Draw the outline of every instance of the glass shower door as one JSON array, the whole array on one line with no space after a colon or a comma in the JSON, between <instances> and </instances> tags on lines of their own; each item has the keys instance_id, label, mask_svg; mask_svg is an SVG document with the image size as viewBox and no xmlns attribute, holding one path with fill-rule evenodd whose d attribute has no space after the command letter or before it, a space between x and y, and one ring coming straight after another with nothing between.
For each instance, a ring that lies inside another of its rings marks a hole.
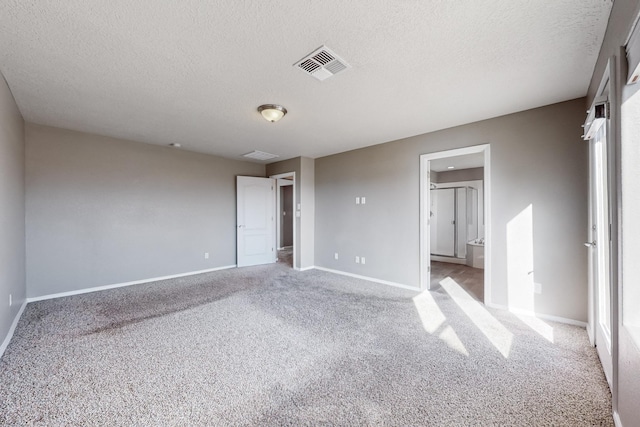
<instances>
[{"instance_id":1,"label":"glass shower door","mask_svg":"<svg viewBox=\"0 0 640 427\"><path fill-rule=\"evenodd\" d=\"M431 251L432 255L448 256L452 257L455 256L455 223L456 219L455 208L455 197L456 199L455 189L432 189L431 193Z\"/></svg>"}]
</instances>

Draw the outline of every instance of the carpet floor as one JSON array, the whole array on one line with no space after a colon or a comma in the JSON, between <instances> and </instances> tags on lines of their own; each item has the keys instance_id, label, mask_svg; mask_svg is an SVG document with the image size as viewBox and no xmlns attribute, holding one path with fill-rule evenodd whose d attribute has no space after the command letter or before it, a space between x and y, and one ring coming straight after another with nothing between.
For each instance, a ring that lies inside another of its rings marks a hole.
<instances>
[{"instance_id":1,"label":"carpet floor","mask_svg":"<svg viewBox=\"0 0 640 427\"><path fill-rule=\"evenodd\" d=\"M313 425L564 426L613 425L610 394L595 352L583 328L520 318L504 311L486 309L449 280L435 291L417 293L319 271L297 272L281 263L271 265L228 270L28 304L0 364L0 422L4 425L161 426L228 425Z\"/></svg>"}]
</instances>

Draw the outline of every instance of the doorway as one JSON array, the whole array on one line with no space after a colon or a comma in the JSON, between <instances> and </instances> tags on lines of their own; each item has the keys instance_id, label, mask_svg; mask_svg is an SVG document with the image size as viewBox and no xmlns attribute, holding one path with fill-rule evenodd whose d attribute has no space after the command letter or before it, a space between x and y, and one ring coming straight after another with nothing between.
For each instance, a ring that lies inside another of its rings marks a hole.
<instances>
[{"instance_id":1,"label":"doorway","mask_svg":"<svg viewBox=\"0 0 640 427\"><path fill-rule=\"evenodd\" d=\"M614 320L617 316L613 293L612 278L613 265L611 232L612 228L612 189L611 171L615 169L609 166L612 164L612 129L609 118L609 99L610 77L608 68L602 81L596 98L585 123L585 137L589 145L589 219L588 240L585 244L589 249L589 324L588 331L599 356L607 381L613 390L613 378Z\"/></svg>"},{"instance_id":2,"label":"doorway","mask_svg":"<svg viewBox=\"0 0 640 427\"><path fill-rule=\"evenodd\" d=\"M276 175L269 177L276 180L277 186L275 209L276 225L276 236L277 262L282 263L292 268L295 266L296 256L295 250L296 232L296 223L295 208L296 198L295 171Z\"/></svg>"},{"instance_id":3,"label":"doorway","mask_svg":"<svg viewBox=\"0 0 640 427\"><path fill-rule=\"evenodd\" d=\"M482 302L491 303L490 268L490 179L489 145L482 145L422 155L420 159L421 163L420 180L421 193L420 202L420 245L421 289L434 289L443 278L450 277L455 280L473 297Z\"/></svg>"}]
</instances>

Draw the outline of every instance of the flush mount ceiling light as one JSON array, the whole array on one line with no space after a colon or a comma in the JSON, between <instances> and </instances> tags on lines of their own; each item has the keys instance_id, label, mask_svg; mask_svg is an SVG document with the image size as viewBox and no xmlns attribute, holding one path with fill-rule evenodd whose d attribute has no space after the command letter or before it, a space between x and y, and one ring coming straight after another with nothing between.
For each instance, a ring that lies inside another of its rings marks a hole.
<instances>
[{"instance_id":1,"label":"flush mount ceiling light","mask_svg":"<svg viewBox=\"0 0 640 427\"><path fill-rule=\"evenodd\" d=\"M266 104L258 107L258 110L265 119L271 122L276 122L282 118L287 112L286 108L280 105L272 104Z\"/></svg>"}]
</instances>

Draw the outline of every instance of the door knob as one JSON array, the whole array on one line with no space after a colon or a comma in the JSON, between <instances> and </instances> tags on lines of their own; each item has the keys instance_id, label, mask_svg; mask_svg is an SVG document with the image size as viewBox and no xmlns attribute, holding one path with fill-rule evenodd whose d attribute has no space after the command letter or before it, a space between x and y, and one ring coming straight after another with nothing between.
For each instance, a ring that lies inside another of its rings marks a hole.
<instances>
[{"instance_id":1,"label":"door knob","mask_svg":"<svg viewBox=\"0 0 640 427\"><path fill-rule=\"evenodd\" d=\"M592 242L588 242L584 243L585 246L591 248L596 247L596 242L595 240Z\"/></svg>"}]
</instances>

